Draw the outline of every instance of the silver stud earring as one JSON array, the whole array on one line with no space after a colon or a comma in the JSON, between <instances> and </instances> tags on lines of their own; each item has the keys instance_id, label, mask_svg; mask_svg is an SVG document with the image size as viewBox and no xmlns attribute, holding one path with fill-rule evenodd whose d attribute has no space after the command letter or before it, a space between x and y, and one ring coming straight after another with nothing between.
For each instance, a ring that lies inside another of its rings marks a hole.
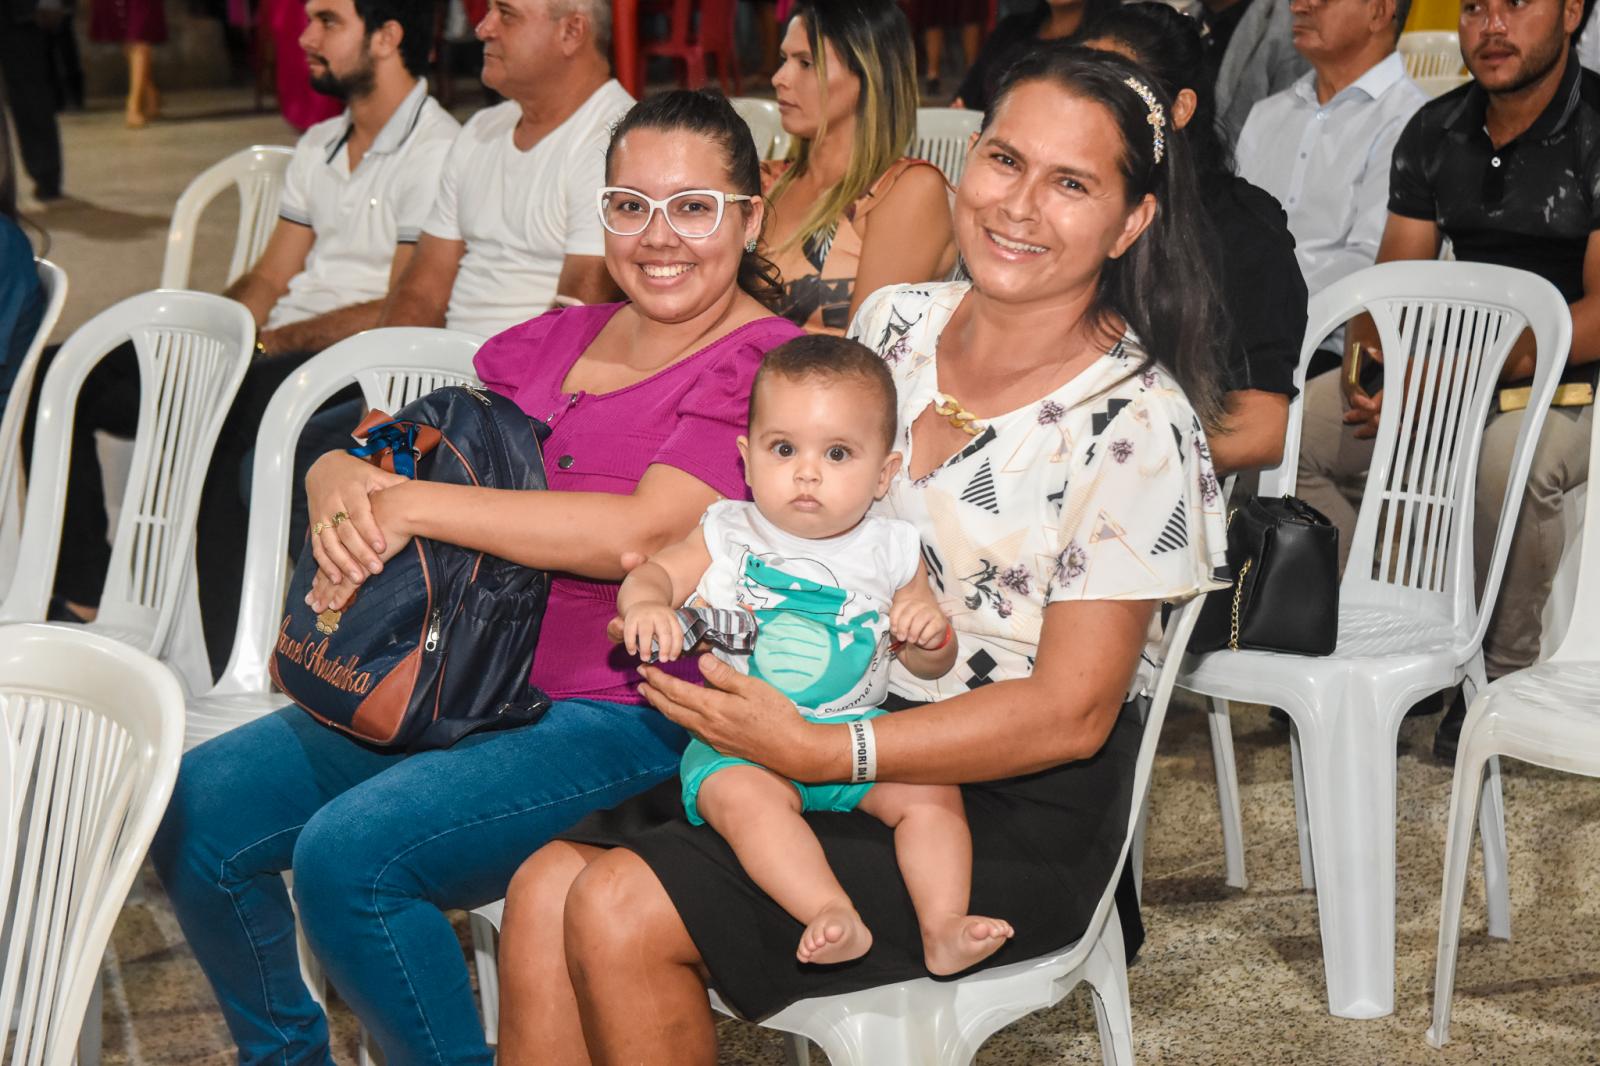
<instances>
[{"instance_id":1,"label":"silver stud earring","mask_svg":"<svg viewBox=\"0 0 1600 1066\"><path fill-rule=\"evenodd\" d=\"M745 252L752 253L756 251L757 245L757 240L752 239L747 241L744 247Z\"/></svg>"}]
</instances>

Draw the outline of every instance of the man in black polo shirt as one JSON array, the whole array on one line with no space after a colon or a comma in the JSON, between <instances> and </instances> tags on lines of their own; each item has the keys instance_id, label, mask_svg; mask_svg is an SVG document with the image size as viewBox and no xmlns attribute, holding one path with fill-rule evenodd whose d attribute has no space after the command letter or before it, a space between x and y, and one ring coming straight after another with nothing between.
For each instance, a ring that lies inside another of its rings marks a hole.
<instances>
[{"instance_id":1,"label":"man in black polo shirt","mask_svg":"<svg viewBox=\"0 0 1600 1066\"><path fill-rule=\"evenodd\" d=\"M1535 662L1540 648L1541 614L1563 546L1560 511L1562 494L1586 482L1596 360L1600 355L1600 96L1600 75L1581 69L1570 41L1584 15L1584 0L1463 0L1459 26L1462 51L1474 81L1427 104L1413 117L1397 142L1392 161L1388 220L1376 261L1436 258L1447 236L1457 259L1517 267L1548 279L1570 304L1574 332L1563 387L1543 429L1530 473L1494 615L1483 646L1490 680ZM1308 383L1298 492L1337 523L1347 553L1383 394L1343 401L1336 371ZM1485 428L1478 475L1474 538L1478 559L1489 556L1522 412L1510 391ZM1509 357L1501 381L1509 390L1528 383L1534 367L1531 334L1524 333ZM1452 761L1465 708L1459 695L1435 738L1435 754Z\"/></svg>"}]
</instances>

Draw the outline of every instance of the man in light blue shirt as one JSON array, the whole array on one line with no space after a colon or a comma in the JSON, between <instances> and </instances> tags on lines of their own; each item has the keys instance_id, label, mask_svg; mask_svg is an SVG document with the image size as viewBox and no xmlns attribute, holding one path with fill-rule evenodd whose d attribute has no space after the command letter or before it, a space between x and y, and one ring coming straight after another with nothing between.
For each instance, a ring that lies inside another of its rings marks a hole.
<instances>
[{"instance_id":1,"label":"man in light blue shirt","mask_svg":"<svg viewBox=\"0 0 1600 1066\"><path fill-rule=\"evenodd\" d=\"M1284 207L1308 291L1312 296L1338 279L1374 263L1386 220L1390 162L1396 140L1410 117L1428 98L1406 74L1395 45L1411 0L1291 0L1294 45L1313 68L1285 90L1256 103L1246 122L1236 149L1239 175L1276 196Z\"/></svg>"}]
</instances>

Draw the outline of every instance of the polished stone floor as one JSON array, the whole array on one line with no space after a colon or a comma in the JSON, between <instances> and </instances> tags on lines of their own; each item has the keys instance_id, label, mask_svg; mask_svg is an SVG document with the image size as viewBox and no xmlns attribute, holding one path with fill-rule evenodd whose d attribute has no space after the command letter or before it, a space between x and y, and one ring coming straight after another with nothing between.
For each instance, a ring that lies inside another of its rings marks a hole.
<instances>
[{"instance_id":1,"label":"polished stone floor","mask_svg":"<svg viewBox=\"0 0 1600 1066\"><path fill-rule=\"evenodd\" d=\"M1440 1052L1425 1044L1450 774L1427 754L1434 718L1407 722L1400 733L1399 770L1397 1010L1390 1018L1359 1022L1331 1018L1325 1008L1315 896L1300 889L1285 737L1257 707L1234 714L1251 881L1244 892L1224 887L1214 787L1204 718L1192 708L1178 708L1169 721L1154 779L1146 868L1148 946L1130 975L1137 1057L1147 1063L1421 1064L1465 1063L1600 1064L1600 788L1585 779L1509 764L1506 777L1514 939L1508 943L1487 940L1479 877L1469 885L1452 1044ZM70 272L71 294L58 339L112 302L156 284L170 204L192 176L228 152L250 143L291 143L294 135L275 116L249 113L245 94L172 94L168 118L142 131L126 131L115 108L65 117L68 200L31 213L51 232L51 256ZM225 1029L157 884L147 876L114 935L106 998L104 1062L109 1066L232 1062ZM1024 1020L993 1038L977 1058L985 1066L1099 1061L1089 994L1080 988L1057 1007ZM194 284L220 285L234 220L225 203L203 225ZM776 1037L740 1023L723 1024L723 1063L781 1063ZM354 1061L355 1025L336 1003L333 1016L338 1061Z\"/></svg>"}]
</instances>

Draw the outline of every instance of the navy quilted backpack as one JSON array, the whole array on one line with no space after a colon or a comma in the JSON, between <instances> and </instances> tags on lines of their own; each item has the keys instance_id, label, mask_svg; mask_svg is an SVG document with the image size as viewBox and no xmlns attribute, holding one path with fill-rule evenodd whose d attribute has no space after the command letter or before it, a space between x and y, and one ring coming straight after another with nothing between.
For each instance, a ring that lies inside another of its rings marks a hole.
<instances>
[{"instance_id":1,"label":"navy quilted backpack","mask_svg":"<svg viewBox=\"0 0 1600 1066\"><path fill-rule=\"evenodd\" d=\"M315 612L304 602L318 567L308 544L293 574L271 666L273 680L286 695L324 724L378 747L411 751L442 748L479 729L525 724L542 716L550 701L527 681L548 594L549 575L477 551L417 537L364 584L342 612ZM366 445L350 449L406 476L439 482L519 490L546 489L541 443L550 430L502 396L472 386L442 388L405 406L392 417L375 411L364 421Z\"/></svg>"}]
</instances>

